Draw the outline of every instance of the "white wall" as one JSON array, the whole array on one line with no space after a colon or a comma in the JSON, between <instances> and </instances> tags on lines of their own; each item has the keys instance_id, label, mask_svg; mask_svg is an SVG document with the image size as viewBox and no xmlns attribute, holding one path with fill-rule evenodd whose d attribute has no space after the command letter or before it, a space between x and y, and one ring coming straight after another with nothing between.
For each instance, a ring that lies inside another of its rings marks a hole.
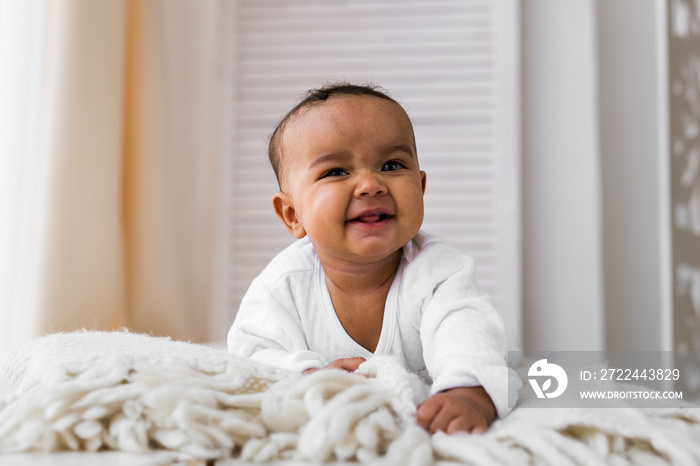
<instances>
[{"instance_id":1,"label":"white wall","mask_svg":"<svg viewBox=\"0 0 700 466\"><path fill-rule=\"evenodd\" d=\"M663 0L527 0L522 3L523 123L523 144L524 348L530 350L653 350L666 349L668 324L665 313L664 266L663 203L666 199L661 186L663 122L662 79L665 63L663 59Z\"/></svg>"},{"instance_id":2,"label":"white wall","mask_svg":"<svg viewBox=\"0 0 700 466\"><path fill-rule=\"evenodd\" d=\"M659 94L661 93L658 70L665 70L666 64L661 62L657 52L657 41L660 37L657 0L606 0L598 2L597 20L598 25L600 81L599 86L600 132L602 172L603 250L604 254L606 347L611 350L662 350L663 313L666 309L662 302L663 270L660 227L665 221L662 211L666 197L662 195L659 174L664 154L660 154Z\"/></svg>"},{"instance_id":3,"label":"white wall","mask_svg":"<svg viewBox=\"0 0 700 466\"><path fill-rule=\"evenodd\" d=\"M601 223L598 126L597 127L595 0L529 0L522 3L522 44L523 234L523 308L524 350L603 350L603 291L601 275Z\"/></svg>"}]
</instances>

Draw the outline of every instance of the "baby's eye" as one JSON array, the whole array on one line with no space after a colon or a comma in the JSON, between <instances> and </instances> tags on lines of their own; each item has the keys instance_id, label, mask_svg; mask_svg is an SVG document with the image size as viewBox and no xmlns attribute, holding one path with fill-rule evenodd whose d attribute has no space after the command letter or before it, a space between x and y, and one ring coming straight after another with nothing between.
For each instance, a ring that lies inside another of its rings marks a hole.
<instances>
[{"instance_id":1,"label":"baby's eye","mask_svg":"<svg viewBox=\"0 0 700 466\"><path fill-rule=\"evenodd\" d=\"M394 160L384 164L382 168L382 171L392 171L399 170L406 167L405 166L405 165L399 161Z\"/></svg>"},{"instance_id":2,"label":"baby's eye","mask_svg":"<svg viewBox=\"0 0 700 466\"><path fill-rule=\"evenodd\" d=\"M347 175L347 172L343 169L339 168L335 168L325 172L321 178L330 177L342 176Z\"/></svg>"}]
</instances>

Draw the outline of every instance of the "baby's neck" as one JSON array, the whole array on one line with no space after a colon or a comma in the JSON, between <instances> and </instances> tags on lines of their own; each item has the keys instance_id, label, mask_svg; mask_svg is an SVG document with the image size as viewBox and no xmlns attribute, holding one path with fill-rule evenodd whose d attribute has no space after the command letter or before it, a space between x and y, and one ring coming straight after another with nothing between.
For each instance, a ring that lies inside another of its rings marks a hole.
<instances>
[{"instance_id":1,"label":"baby's neck","mask_svg":"<svg viewBox=\"0 0 700 466\"><path fill-rule=\"evenodd\" d=\"M321 262L328 281L329 285L346 294L353 295L361 295L370 294L377 291L389 288L397 270L402 252L400 250L380 262L368 264L357 264L339 263L332 261Z\"/></svg>"},{"instance_id":2,"label":"baby's neck","mask_svg":"<svg viewBox=\"0 0 700 466\"><path fill-rule=\"evenodd\" d=\"M386 298L391 287L397 270L401 255L400 251L380 263L366 264L345 264L340 267L329 264L324 264L328 289L335 312L346 333L356 342L371 352L375 352L381 335Z\"/></svg>"}]
</instances>

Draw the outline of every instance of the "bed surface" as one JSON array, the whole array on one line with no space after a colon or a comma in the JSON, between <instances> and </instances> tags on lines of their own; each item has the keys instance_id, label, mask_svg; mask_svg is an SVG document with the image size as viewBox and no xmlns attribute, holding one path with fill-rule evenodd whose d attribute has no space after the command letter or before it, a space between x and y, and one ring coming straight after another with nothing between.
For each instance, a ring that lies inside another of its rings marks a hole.
<instances>
[{"instance_id":1,"label":"bed surface","mask_svg":"<svg viewBox=\"0 0 700 466\"><path fill-rule=\"evenodd\" d=\"M365 363L366 378L338 371L319 371L305 377L237 358L219 349L124 332L78 332L45 337L11 356L0 359L0 375L8 382L0 393L0 466L47 465L149 466L156 465L227 466L265 463L292 466L324 462L328 464L435 465L552 465L605 464L628 465L669 464L695 466L700 463L700 408L693 405L683 408L535 408L533 391L521 390L517 405L509 415L496 421L484 435L429 435L415 424L415 404L424 394L425 386L391 357L376 357ZM31 451L75 450L62 453L31 453Z\"/></svg>"}]
</instances>

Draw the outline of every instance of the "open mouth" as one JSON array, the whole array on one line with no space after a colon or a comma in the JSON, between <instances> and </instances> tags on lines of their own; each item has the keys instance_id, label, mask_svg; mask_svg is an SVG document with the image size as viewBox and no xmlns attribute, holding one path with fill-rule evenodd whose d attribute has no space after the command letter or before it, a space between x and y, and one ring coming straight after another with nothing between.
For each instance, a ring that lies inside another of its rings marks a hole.
<instances>
[{"instance_id":1,"label":"open mouth","mask_svg":"<svg viewBox=\"0 0 700 466\"><path fill-rule=\"evenodd\" d=\"M393 216L383 213L377 213L375 214L368 214L362 215L351 220L352 222L356 222L366 224L372 224L379 223L385 220L392 218Z\"/></svg>"}]
</instances>

